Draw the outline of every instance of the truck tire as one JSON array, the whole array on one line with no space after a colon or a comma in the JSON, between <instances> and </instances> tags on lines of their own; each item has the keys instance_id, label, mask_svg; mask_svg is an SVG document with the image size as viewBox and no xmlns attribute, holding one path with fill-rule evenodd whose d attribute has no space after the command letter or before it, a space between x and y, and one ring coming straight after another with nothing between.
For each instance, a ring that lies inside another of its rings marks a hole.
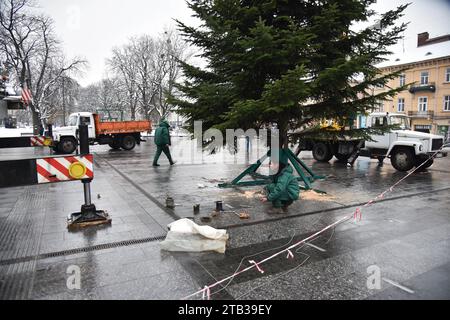
<instances>
[{"instance_id":1,"label":"truck tire","mask_svg":"<svg viewBox=\"0 0 450 320\"><path fill-rule=\"evenodd\" d=\"M115 139L114 140L108 143L108 145L109 145L111 149L117 150L120 149L121 145L120 147L120 141L119 141Z\"/></svg>"},{"instance_id":2,"label":"truck tire","mask_svg":"<svg viewBox=\"0 0 450 320\"><path fill-rule=\"evenodd\" d=\"M336 152L335 156L338 160L340 162L347 163L347 162L350 157L350 155L343 154L337 153Z\"/></svg>"},{"instance_id":3,"label":"truck tire","mask_svg":"<svg viewBox=\"0 0 450 320\"><path fill-rule=\"evenodd\" d=\"M397 170L402 172L411 170L416 164L416 157L413 151L409 148L396 148L391 154L391 163L393 167Z\"/></svg>"},{"instance_id":4,"label":"truck tire","mask_svg":"<svg viewBox=\"0 0 450 320\"><path fill-rule=\"evenodd\" d=\"M327 144L321 142L314 144L314 146L312 152L314 159L320 162L328 162L333 156L333 155L330 148Z\"/></svg>"},{"instance_id":5,"label":"truck tire","mask_svg":"<svg viewBox=\"0 0 450 320\"><path fill-rule=\"evenodd\" d=\"M76 140L72 137L62 137L59 142L57 147L59 152L63 154L72 154L76 149L78 144Z\"/></svg>"},{"instance_id":6,"label":"truck tire","mask_svg":"<svg viewBox=\"0 0 450 320\"><path fill-rule=\"evenodd\" d=\"M136 144L136 139L131 135L127 135L123 137L121 145L122 149L129 151L135 148Z\"/></svg>"},{"instance_id":7,"label":"truck tire","mask_svg":"<svg viewBox=\"0 0 450 320\"><path fill-rule=\"evenodd\" d=\"M424 158L419 158L417 161L415 166L418 167L422 165L420 168L418 168L418 171L423 171L427 169L428 168L433 165L434 161L434 159L428 159L428 157ZM421 164L424 163L423 165Z\"/></svg>"}]
</instances>

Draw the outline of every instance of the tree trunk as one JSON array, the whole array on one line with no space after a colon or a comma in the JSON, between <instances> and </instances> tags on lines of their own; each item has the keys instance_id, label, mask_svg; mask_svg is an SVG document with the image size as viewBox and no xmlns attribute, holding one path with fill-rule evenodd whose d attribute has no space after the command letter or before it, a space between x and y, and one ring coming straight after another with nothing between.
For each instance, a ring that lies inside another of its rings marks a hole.
<instances>
[{"instance_id":1,"label":"tree trunk","mask_svg":"<svg viewBox=\"0 0 450 320\"><path fill-rule=\"evenodd\" d=\"M42 125L39 118L39 113L35 111L32 111L33 130L33 134L36 135L40 135L41 133L41 127Z\"/></svg>"},{"instance_id":2,"label":"tree trunk","mask_svg":"<svg viewBox=\"0 0 450 320\"><path fill-rule=\"evenodd\" d=\"M289 148L288 137L288 127L287 123L280 122L279 125L279 145L280 149L282 149Z\"/></svg>"}]
</instances>

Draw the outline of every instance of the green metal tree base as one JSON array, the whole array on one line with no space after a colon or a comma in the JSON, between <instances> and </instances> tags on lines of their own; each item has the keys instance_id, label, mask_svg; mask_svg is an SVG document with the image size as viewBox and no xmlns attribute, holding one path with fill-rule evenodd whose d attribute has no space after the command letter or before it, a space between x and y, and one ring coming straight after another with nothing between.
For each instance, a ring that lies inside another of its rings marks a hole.
<instances>
[{"instance_id":1,"label":"green metal tree base","mask_svg":"<svg viewBox=\"0 0 450 320\"><path fill-rule=\"evenodd\" d=\"M271 156L271 150L269 150L266 155L253 164L240 174L232 181L228 183L219 184L219 188L246 187L251 186L266 185L273 182L273 177L259 174L256 172L265 160ZM284 152L284 154L292 165L299 176L297 180L304 183L304 185L300 185L301 190L312 190L312 184L315 180L322 179L326 177L317 175L301 160L288 148L281 150L280 151L280 158ZM249 174L254 180L248 181L240 181ZM326 192L319 190L314 191L321 193L326 193Z\"/></svg>"}]
</instances>

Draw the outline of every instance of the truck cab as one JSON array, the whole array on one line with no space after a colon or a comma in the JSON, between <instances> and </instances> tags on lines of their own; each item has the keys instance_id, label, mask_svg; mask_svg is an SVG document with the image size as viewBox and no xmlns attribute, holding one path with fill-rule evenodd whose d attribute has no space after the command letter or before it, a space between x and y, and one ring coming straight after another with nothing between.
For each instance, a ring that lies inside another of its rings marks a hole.
<instances>
[{"instance_id":1,"label":"truck cab","mask_svg":"<svg viewBox=\"0 0 450 320\"><path fill-rule=\"evenodd\" d=\"M399 129L393 130L382 135L374 135L371 137L373 141L366 141L364 149L361 151L361 155L367 155L373 158L378 158L381 162L384 158L389 157L394 168L400 171L407 171L416 166L420 166L424 169L432 165L434 160L429 157L436 152L442 156L447 156L448 148L441 149L444 143L444 137L442 136L419 132L411 130L410 124L410 120L405 114L391 113L380 113L371 113L367 120L368 127L386 127L390 125L397 125Z\"/></svg>"},{"instance_id":2,"label":"truck cab","mask_svg":"<svg viewBox=\"0 0 450 320\"><path fill-rule=\"evenodd\" d=\"M80 112L78 113L74 113L70 115L66 126L61 127L57 127L53 129L53 147L54 151L65 154L69 154L74 152L78 145L78 128L80 124L88 124L88 129L89 139L96 139L94 118L92 113L88 112Z\"/></svg>"},{"instance_id":3,"label":"truck cab","mask_svg":"<svg viewBox=\"0 0 450 320\"><path fill-rule=\"evenodd\" d=\"M79 112L81 113L71 114L69 117L69 127L74 128L76 133L77 128L78 129L79 125L87 125L88 127L88 131L89 139L95 139L96 137L95 123L94 118L92 113L86 112Z\"/></svg>"}]
</instances>

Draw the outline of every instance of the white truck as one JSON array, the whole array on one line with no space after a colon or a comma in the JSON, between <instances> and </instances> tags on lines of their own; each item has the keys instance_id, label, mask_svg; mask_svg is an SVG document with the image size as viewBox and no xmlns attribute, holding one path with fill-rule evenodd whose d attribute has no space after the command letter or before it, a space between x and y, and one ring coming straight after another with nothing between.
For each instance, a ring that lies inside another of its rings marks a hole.
<instances>
[{"instance_id":1,"label":"white truck","mask_svg":"<svg viewBox=\"0 0 450 320\"><path fill-rule=\"evenodd\" d=\"M430 155L438 152L438 156L447 156L450 148L442 148L445 138L442 136L413 131L410 128L410 123L409 119L406 115L397 113L384 113L380 112L370 114L367 119L367 127L380 127L392 125L397 125L399 129L380 135L375 135L371 137L373 141L363 141L356 139L346 139L344 138L331 140L310 138L301 141L297 153L304 150L312 150L313 156L317 161L328 162L334 155L338 160L352 163L358 156L364 156L377 159L381 162L386 158L390 158L392 166L399 171L407 171L426 162L420 169L429 168L433 163L433 159L429 159Z\"/></svg>"},{"instance_id":2,"label":"white truck","mask_svg":"<svg viewBox=\"0 0 450 320\"><path fill-rule=\"evenodd\" d=\"M90 144L107 144L113 149L123 149L128 151L134 149L134 147L142 141L141 136L141 132L150 132L152 129L151 121L146 120L142 121L130 121L108 122L101 122L98 114L87 112L72 113L69 117L68 126L56 128L53 129L53 141L52 146L55 151L60 153L67 154L73 153L76 149L78 144L78 127L82 124L88 126L88 133Z\"/></svg>"}]
</instances>

